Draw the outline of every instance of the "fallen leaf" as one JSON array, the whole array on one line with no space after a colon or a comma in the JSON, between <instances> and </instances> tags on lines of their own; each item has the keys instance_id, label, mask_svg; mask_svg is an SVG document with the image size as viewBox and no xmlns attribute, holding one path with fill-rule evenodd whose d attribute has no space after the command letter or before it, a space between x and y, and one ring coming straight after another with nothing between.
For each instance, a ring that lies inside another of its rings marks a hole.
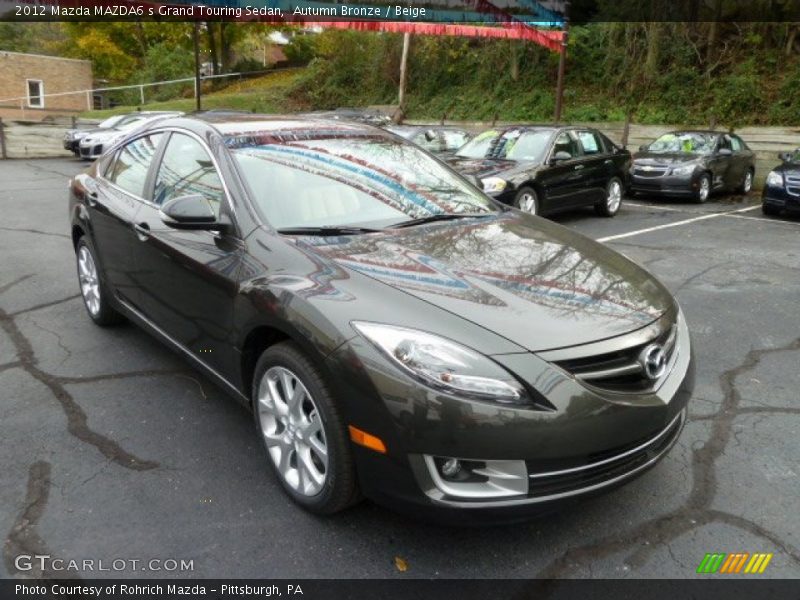
<instances>
[{"instance_id":1,"label":"fallen leaf","mask_svg":"<svg viewBox=\"0 0 800 600\"><path fill-rule=\"evenodd\" d=\"M395 560L394 558L396 568L401 572L405 572L408 570L408 566L407 561L400 557L395 557Z\"/></svg>"}]
</instances>

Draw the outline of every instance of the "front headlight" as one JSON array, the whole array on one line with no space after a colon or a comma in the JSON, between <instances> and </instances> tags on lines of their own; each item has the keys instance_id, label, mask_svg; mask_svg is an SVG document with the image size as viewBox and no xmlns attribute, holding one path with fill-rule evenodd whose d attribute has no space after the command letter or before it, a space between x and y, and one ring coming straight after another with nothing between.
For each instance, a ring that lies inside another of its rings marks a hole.
<instances>
[{"instance_id":1,"label":"front headlight","mask_svg":"<svg viewBox=\"0 0 800 600\"><path fill-rule=\"evenodd\" d=\"M489 177L481 180L484 193L499 193L503 191L507 186L507 182L501 178L495 177Z\"/></svg>"},{"instance_id":2,"label":"front headlight","mask_svg":"<svg viewBox=\"0 0 800 600\"><path fill-rule=\"evenodd\" d=\"M766 183L768 186L779 187L783 187L784 182L782 174L776 171L771 171L768 175L766 179Z\"/></svg>"},{"instance_id":3,"label":"front headlight","mask_svg":"<svg viewBox=\"0 0 800 600\"><path fill-rule=\"evenodd\" d=\"M426 385L453 394L511 404L526 404L531 401L523 386L507 371L489 358L457 343L426 332L383 324L364 322L352 322L353 327L391 361L414 378Z\"/></svg>"},{"instance_id":4,"label":"front headlight","mask_svg":"<svg viewBox=\"0 0 800 600\"><path fill-rule=\"evenodd\" d=\"M688 165L676 167L672 168L672 175L682 176L683 175L688 175L692 173L695 169L697 165L691 164L693 165Z\"/></svg>"}]
</instances>

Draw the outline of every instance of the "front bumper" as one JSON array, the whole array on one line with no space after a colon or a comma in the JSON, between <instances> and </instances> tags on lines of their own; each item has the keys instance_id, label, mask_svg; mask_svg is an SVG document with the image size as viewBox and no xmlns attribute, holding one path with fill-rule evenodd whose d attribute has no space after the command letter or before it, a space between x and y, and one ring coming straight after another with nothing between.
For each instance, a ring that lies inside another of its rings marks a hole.
<instances>
[{"instance_id":1,"label":"front bumper","mask_svg":"<svg viewBox=\"0 0 800 600\"><path fill-rule=\"evenodd\" d=\"M800 195L791 193L784 187L769 186L765 185L762 194L762 203L777 210L784 210L792 212L800 212Z\"/></svg>"},{"instance_id":2,"label":"front bumper","mask_svg":"<svg viewBox=\"0 0 800 600\"><path fill-rule=\"evenodd\" d=\"M694 175L689 176L685 175L678 176L672 175L646 176L639 175L634 172L630 176L630 183L629 190L636 193L666 196L681 197L687 197L695 195L699 188L699 177Z\"/></svg>"},{"instance_id":3,"label":"front bumper","mask_svg":"<svg viewBox=\"0 0 800 600\"><path fill-rule=\"evenodd\" d=\"M104 144L100 143L85 144L81 143L79 147L79 153L81 158L86 159L94 159L99 158L103 154L104 148Z\"/></svg>"},{"instance_id":4,"label":"front bumper","mask_svg":"<svg viewBox=\"0 0 800 600\"><path fill-rule=\"evenodd\" d=\"M388 453L383 455L358 447L354 448L363 493L377 502L414 515L461 522L468 518L483 523L519 519L546 512L572 499L596 494L627 482L655 465L676 442L685 421L686 406L694 388L694 365L689 334L684 325L678 336L675 359L657 389L643 394L606 393L585 384L553 364L531 353L500 355L492 357L539 392L548 406L518 408L457 398L423 388L387 366L373 348L356 337L329 358L331 370L340 374L341 398L348 398L348 422L383 439ZM467 497L449 492L432 466L433 457L522 465L527 479L522 492L494 497Z\"/></svg>"}]
</instances>

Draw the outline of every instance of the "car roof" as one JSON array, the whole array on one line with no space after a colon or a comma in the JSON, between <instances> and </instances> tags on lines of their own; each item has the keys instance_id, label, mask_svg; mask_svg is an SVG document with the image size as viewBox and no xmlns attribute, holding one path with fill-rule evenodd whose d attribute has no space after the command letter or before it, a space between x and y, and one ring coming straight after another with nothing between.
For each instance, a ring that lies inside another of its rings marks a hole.
<instances>
[{"instance_id":1,"label":"car roof","mask_svg":"<svg viewBox=\"0 0 800 600\"><path fill-rule=\"evenodd\" d=\"M177 127L200 133L211 128L224 137L273 132L277 134L298 130L322 129L335 131L341 134L362 135L381 135L388 136L393 135L382 128L360 122L303 115L231 114L233 113L205 113L158 120L145 129L153 129L163 127Z\"/></svg>"},{"instance_id":2,"label":"car roof","mask_svg":"<svg viewBox=\"0 0 800 600\"><path fill-rule=\"evenodd\" d=\"M678 129L667 133L672 134L681 134L692 133L697 134L717 136L726 134L729 132L709 130L695 129Z\"/></svg>"}]
</instances>

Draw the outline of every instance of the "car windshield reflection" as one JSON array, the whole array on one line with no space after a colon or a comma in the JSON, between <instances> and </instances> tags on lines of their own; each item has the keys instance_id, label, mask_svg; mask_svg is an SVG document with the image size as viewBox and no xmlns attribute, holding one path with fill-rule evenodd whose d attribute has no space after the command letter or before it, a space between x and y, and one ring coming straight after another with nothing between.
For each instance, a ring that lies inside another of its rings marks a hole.
<instances>
[{"instance_id":1,"label":"car windshield reflection","mask_svg":"<svg viewBox=\"0 0 800 600\"><path fill-rule=\"evenodd\" d=\"M715 137L708 134L689 132L685 133L671 133L663 135L648 146L648 151L655 153L678 153L699 154L703 155L712 153L714 147Z\"/></svg>"},{"instance_id":2,"label":"car windshield reflection","mask_svg":"<svg viewBox=\"0 0 800 600\"><path fill-rule=\"evenodd\" d=\"M491 201L450 170L415 146L380 134L357 135L315 130L282 134L268 133L229 138L226 142L253 194L255 203L263 218L277 229L312 228L354 226L384 227L438 215L462 215L484 214L500 210Z\"/></svg>"}]
</instances>

